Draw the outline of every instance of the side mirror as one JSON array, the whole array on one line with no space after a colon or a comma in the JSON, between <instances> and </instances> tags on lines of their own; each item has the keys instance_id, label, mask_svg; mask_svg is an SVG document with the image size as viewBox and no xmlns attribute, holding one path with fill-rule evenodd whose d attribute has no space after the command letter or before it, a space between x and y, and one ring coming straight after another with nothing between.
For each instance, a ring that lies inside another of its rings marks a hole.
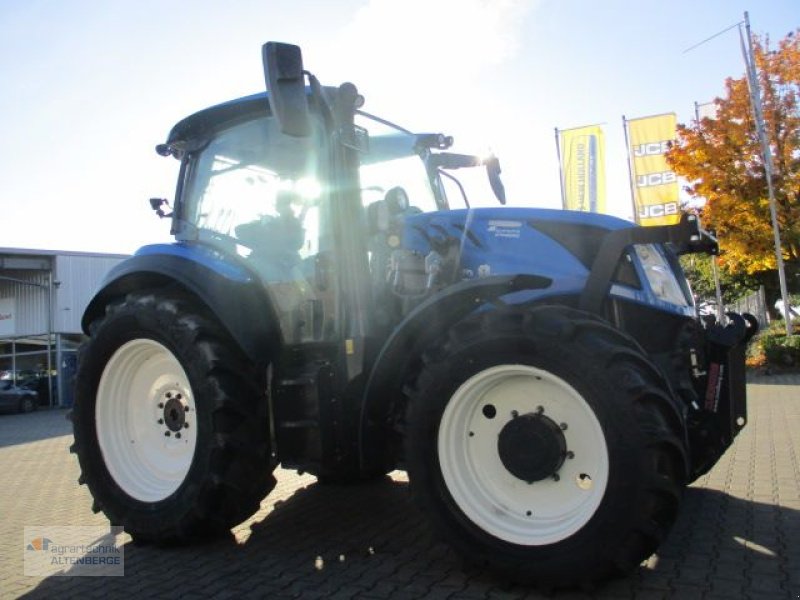
<instances>
[{"instance_id":1,"label":"side mirror","mask_svg":"<svg viewBox=\"0 0 800 600\"><path fill-rule=\"evenodd\" d=\"M299 46L276 42L268 42L261 48L267 89L269 93L270 105L283 133L295 137L308 137L311 131L302 60L301 50Z\"/></svg>"}]
</instances>

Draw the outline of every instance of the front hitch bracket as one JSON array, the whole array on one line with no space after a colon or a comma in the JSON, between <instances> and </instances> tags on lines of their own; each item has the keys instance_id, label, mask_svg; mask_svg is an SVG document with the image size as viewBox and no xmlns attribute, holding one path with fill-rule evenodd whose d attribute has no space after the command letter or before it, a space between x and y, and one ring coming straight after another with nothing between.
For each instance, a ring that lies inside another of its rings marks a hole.
<instances>
[{"instance_id":1,"label":"front hitch bracket","mask_svg":"<svg viewBox=\"0 0 800 600\"><path fill-rule=\"evenodd\" d=\"M707 330L705 338L705 365L702 376L695 381L700 404L688 416L689 437L692 453L692 464L695 477L707 472L731 444L747 422L745 351L748 343L758 331L758 322L752 314L727 313L728 325L716 324Z\"/></svg>"}]
</instances>

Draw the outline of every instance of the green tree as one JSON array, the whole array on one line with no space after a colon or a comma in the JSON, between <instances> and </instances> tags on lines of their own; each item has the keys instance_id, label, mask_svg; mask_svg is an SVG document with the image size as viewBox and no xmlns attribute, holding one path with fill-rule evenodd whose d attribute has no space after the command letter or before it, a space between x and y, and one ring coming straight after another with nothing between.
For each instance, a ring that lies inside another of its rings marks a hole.
<instances>
[{"instance_id":1,"label":"green tree","mask_svg":"<svg viewBox=\"0 0 800 600\"><path fill-rule=\"evenodd\" d=\"M680 261L685 274L690 283L693 293L698 299L709 300L716 298L716 289L713 277L712 258L702 254L690 254L681 256ZM724 270L718 269L721 291L724 304L729 304L746 295L751 291L756 289L763 284L762 278L757 275L749 275L745 273L733 273Z\"/></svg>"},{"instance_id":2,"label":"green tree","mask_svg":"<svg viewBox=\"0 0 800 600\"><path fill-rule=\"evenodd\" d=\"M720 263L722 274L749 274L766 283L765 273L774 273L776 262L766 180L759 142L751 110L746 77L728 78L725 83L726 96L715 99L716 117L678 125L677 140L666 156L673 170L691 182L685 190L693 197L706 199L702 210L704 224L717 230L721 250ZM798 288L797 274L800 270L800 109L798 103L800 92L800 28L780 41L775 50L770 50L768 41L754 40L754 54L762 88L763 110L774 159L774 185L783 253L791 287Z\"/></svg>"}]
</instances>

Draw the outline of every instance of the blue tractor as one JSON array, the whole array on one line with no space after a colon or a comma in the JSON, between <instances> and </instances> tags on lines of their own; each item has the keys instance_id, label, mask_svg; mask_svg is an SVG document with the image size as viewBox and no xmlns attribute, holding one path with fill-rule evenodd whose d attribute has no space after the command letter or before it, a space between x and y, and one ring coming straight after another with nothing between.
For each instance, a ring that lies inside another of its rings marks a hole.
<instances>
[{"instance_id":1,"label":"blue tractor","mask_svg":"<svg viewBox=\"0 0 800 600\"><path fill-rule=\"evenodd\" d=\"M95 506L137 540L171 544L223 533L252 515L275 484L272 472L278 465L313 474L323 483L359 482L406 469L414 497L437 531L469 560L513 580L559 586L597 581L632 569L658 548L675 520L684 486L711 468L746 423L744 347L757 328L752 317L732 314L726 325L701 323L676 255L689 252L716 253L717 243L688 215L678 225L643 228L606 215L526 208L472 208L454 169L484 170L499 202L505 201L498 160L448 152L453 139L439 134L417 134L363 111L355 85L325 87L303 68L299 47L270 41L263 49L267 91L202 110L176 124L157 153L180 160L175 202L151 201L158 214L170 217L175 243L145 246L111 272L85 312L83 324L88 339L80 354L73 419L76 454Z\"/></svg>"}]
</instances>

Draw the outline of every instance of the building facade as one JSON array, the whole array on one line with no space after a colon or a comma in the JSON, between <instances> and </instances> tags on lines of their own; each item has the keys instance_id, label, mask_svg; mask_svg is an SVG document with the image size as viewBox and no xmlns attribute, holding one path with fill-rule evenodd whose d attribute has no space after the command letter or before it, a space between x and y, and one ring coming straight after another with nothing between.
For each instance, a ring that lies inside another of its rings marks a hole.
<instances>
[{"instance_id":1,"label":"building facade","mask_svg":"<svg viewBox=\"0 0 800 600\"><path fill-rule=\"evenodd\" d=\"M106 274L128 255L0 248L0 379L38 389L40 405L67 406L72 404L72 383L77 363L77 349L83 338L81 319L84 311Z\"/></svg>"}]
</instances>

